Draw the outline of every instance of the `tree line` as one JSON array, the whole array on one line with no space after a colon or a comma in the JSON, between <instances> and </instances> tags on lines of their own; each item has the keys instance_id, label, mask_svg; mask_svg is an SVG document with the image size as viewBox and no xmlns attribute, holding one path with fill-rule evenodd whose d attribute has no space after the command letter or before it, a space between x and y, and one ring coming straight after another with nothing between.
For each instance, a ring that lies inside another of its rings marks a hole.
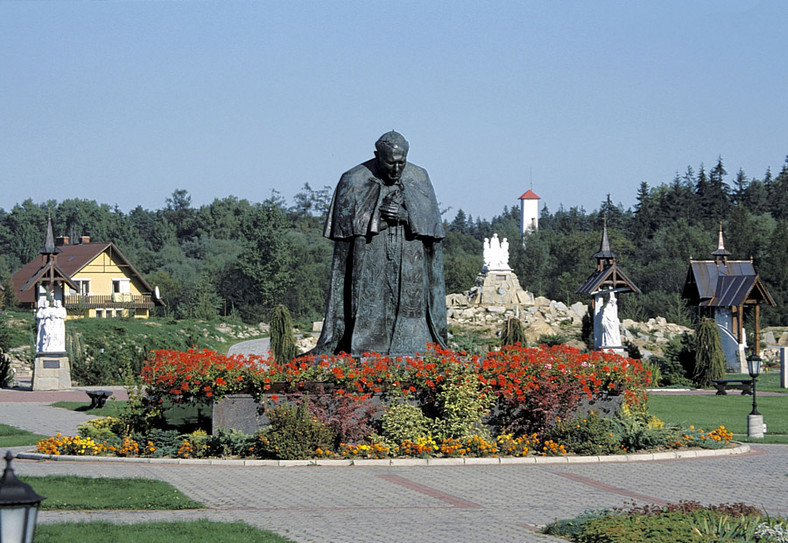
<instances>
[{"instance_id":1,"label":"tree line","mask_svg":"<svg viewBox=\"0 0 788 543\"><path fill-rule=\"evenodd\" d=\"M640 321L660 315L674 322L689 324L693 316L680 298L690 258L708 258L716 247L719 224L723 224L726 246L735 259L752 259L779 307L762 312L765 325L788 325L788 183L788 159L775 177L768 169L762 179L750 178L741 170L729 181L721 157L711 170L688 168L671 181L656 186L640 183L635 207L626 209L607 195L596 210L588 212L582 207L541 209L538 231L520 238L519 208L504 206L502 213L489 219L474 218L461 209L445 224L447 232L444 248L447 293L470 290L482 266L482 241L495 233L510 240L510 263L524 288L536 294L570 303L588 300L574 292L594 269L593 254L599 249L604 222L607 226L612 250L617 253L619 265L644 293L621 297L621 315ZM267 321L275 305L284 304L301 323L321 318L329 275L332 246L322 235L324 218L330 204L332 187L314 189L306 183L289 203L275 191L267 200L255 203L229 196L195 208L187 191L175 190L161 209L149 210L138 206L129 212L90 200L74 199L36 203L29 199L0 212L0 277L6 286L4 304L14 305L8 277L35 257L43 245L47 216L51 214L55 235L114 242L150 284L158 285L165 301L164 316L176 318L236 318L249 322Z\"/></svg>"}]
</instances>

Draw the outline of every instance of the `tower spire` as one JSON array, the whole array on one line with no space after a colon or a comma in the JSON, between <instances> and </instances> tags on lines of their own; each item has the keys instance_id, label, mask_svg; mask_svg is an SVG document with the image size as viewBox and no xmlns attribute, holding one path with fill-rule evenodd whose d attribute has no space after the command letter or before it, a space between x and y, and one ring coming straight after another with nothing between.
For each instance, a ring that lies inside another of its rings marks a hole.
<instances>
[{"instance_id":1,"label":"tower spire","mask_svg":"<svg viewBox=\"0 0 788 543\"><path fill-rule=\"evenodd\" d=\"M38 254L51 255L57 254L61 251L56 247L54 238L53 231L51 216L51 209L48 214L47 230L45 242L44 247Z\"/></svg>"},{"instance_id":2,"label":"tower spire","mask_svg":"<svg viewBox=\"0 0 788 543\"><path fill-rule=\"evenodd\" d=\"M717 264L726 264L727 260L731 253L725 249L724 243L722 222L720 222L718 236L718 246L716 250L711 253L714 259Z\"/></svg>"},{"instance_id":3,"label":"tower spire","mask_svg":"<svg viewBox=\"0 0 788 543\"><path fill-rule=\"evenodd\" d=\"M611 251L609 241L606 223L606 219L605 217L603 228L603 235L600 250L592 256L598 260L598 269L603 269L606 265L611 264L615 261L616 255L615 253Z\"/></svg>"}]
</instances>

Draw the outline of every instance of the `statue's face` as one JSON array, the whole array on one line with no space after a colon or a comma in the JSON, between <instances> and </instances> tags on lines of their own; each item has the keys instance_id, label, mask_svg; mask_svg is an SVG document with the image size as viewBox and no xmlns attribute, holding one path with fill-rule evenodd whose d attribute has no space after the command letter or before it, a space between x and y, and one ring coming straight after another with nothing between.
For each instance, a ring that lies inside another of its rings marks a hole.
<instances>
[{"instance_id":1,"label":"statue's face","mask_svg":"<svg viewBox=\"0 0 788 543\"><path fill-rule=\"evenodd\" d=\"M398 182L401 176L403 170L406 164L406 152L400 149L393 149L385 146L380 150L375 152L376 160L379 173L385 183L390 184Z\"/></svg>"}]
</instances>

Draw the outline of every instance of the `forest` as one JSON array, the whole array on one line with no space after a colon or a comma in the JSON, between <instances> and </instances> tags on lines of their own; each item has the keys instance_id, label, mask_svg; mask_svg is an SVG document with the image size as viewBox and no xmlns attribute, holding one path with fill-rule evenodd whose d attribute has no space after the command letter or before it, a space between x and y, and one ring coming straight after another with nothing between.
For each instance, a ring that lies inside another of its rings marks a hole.
<instances>
[{"instance_id":1,"label":"forest","mask_svg":"<svg viewBox=\"0 0 788 543\"><path fill-rule=\"evenodd\" d=\"M720 157L712 169L688 167L672 180L653 187L642 181L637 189L636 204L627 210L603 194L598 209L589 212L582 207L542 208L537 232L520 237L519 206L504 206L501 214L488 219L471 216L460 208L446 224L447 237L444 241L446 293L469 291L482 267L482 240L495 232L510 241L510 263L525 290L568 303L588 300L574 292L595 268L594 254L600 247L603 224L607 224L611 248L618 256L619 267L642 289L643 295L622 297L621 317L642 321L659 315L679 324L691 324L695 315L680 298L690 258L706 259L716 247L720 223L724 229L725 245L735 259L751 259L778 306L762 311L763 325L788 326L788 160L776 176L768 168L762 178L748 177L742 170L730 178ZM306 183L289 203L275 191L262 203L228 196L195 208L187 190L175 190L162 209L150 210L137 206L129 212L91 200L73 199L36 203L29 199L0 212L0 279L5 287L3 305L11 308L16 302L9 281L10 275L36 256L44 243L47 215L51 214L55 234L77 239L86 234L93 241L113 241L146 279L159 288L167 306L157 310L169 318L233 318L248 322L267 321L274 307L284 303L300 324L321 319L332 251L331 243L322 237L324 219L331 200L332 186L315 189Z\"/></svg>"}]
</instances>

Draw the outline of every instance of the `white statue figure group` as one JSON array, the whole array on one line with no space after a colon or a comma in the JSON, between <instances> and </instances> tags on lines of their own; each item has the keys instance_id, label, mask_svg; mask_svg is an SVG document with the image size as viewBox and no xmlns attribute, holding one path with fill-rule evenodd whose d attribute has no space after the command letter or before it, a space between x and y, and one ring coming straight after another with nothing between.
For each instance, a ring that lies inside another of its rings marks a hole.
<instances>
[{"instance_id":1,"label":"white statue figure group","mask_svg":"<svg viewBox=\"0 0 788 543\"><path fill-rule=\"evenodd\" d=\"M60 300L55 300L51 306L47 299L43 298L39 303L36 313L37 331L37 352L42 353L60 353L65 352L65 328L66 310L63 306Z\"/></svg>"},{"instance_id":2,"label":"white statue figure group","mask_svg":"<svg viewBox=\"0 0 788 543\"><path fill-rule=\"evenodd\" d=\"M483 248L484 271L495 270L501 270L508 271L512 269L509 266L509 244L507 238L500 241L497 233L494 233L492 238L485 238Z\"/></svg>"}]
</instances>

